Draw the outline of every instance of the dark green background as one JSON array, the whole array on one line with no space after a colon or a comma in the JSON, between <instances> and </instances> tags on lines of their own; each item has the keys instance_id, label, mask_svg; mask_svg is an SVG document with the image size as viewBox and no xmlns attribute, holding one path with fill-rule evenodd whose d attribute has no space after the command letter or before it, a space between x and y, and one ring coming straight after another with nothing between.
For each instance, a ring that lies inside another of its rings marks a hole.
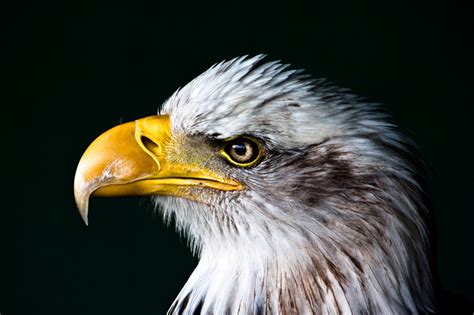
<instances>
[{"instance_id":1,"label":"dark green background","mask_svg":"<svg viewBox=\"0 0 474 315\"><path fill-rule=\"evenodd\" d=\"M85 227L75 207L72 188L74 171L83 151L97 135L120 122L154 114L158 106L176 89L217 61L245 54L267 53L270 59L280 59L319 77L324 77L372 100L385 103L401 126L417 143L432 169L431 176L438 231L438 269L444 288L456 295L474 297L473 274L472 142L473 120L472 92L465 63L471 57L466 44L473 40L467 31L468 12L443 3L398 2L385 5L383 0L364 3L358 1L261 5L232 2L225 5L191 6L185 3L173 5L81 2L65 4L37 0L3 8L2 49L3 98L2 105L2 155L1 284L0 311L2 315L19 314L164 314L196 264L183 241L155 215L148 201L132 198L91 200L90 227Z\"/></svg>"}]
</instances>

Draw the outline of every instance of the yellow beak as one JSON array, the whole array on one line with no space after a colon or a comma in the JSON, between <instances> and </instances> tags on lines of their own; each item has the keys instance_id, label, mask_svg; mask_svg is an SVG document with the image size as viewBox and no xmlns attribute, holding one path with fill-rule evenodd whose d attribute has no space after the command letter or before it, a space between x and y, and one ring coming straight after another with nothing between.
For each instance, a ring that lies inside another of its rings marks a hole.
<instances>
[{"instance_id":1,"label":"yellow beak","mask_svg":"<svg viewBox=\"0 0 474 315\"><path fill-rule=\"evenodd\" d=\"M175 161L180 159L168 159L168 148L171 138L169 115L148 117L114 127L101 135L87 148L78 165L75 176L74 185L74 192L77 205L84 221L88 225L88 202L90 196L115 196L148 195L155 194L177 196L195 200L189 193L189 186L197 186L227 191L232 190L239 190L243 188L241 184L231 179L226 178L210 170L195 165L170 161Z\"/></svg>"}]
</instances>

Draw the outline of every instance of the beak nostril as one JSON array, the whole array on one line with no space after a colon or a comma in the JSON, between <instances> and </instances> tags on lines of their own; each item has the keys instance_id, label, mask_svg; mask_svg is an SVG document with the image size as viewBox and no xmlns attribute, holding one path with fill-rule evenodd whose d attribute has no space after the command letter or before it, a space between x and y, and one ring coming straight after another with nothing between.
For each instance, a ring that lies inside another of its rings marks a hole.
<instances>
[{"instance_id":1,"label":"beak nostril","mask_svg":"<svg viewBox=\"0 0 474 315\"><path fill-rule=\"evenodd\" d=\"M160 151L160 146L155 142L149 138L145 136L141 135L140 139L145 148L156 155L158 155Z\"/></svg>"}]
</instances>

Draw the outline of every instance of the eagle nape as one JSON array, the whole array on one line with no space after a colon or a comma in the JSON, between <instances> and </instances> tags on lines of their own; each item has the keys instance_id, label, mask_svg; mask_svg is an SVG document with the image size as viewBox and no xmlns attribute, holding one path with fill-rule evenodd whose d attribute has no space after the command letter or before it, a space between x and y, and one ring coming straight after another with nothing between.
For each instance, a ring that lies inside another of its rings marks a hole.
<instances>
[{"instance_id":1,"label":"eagle nape","mask_svg":"<svg viewBox=\"0 0 474 315\"><path fill-rule=\"evenodd\" d=\"M430 261L428 220L430 215L419 158L411 143L376 104L368 102L322 80L310 80L300 72L278 62L263 62L263 55L243 57L216 64L172 95L162 106L160 114L120 125L104 133L91 144L79 162L74 182L75 198L83 219L87 223L89 196L151 195L155 205L166 219L173 217L178 229L191 239L191 249L201 258L198 265L170 308L169 314L201 313L206 314L414 314L435 312Z\"/></svg>"}]
</instances>

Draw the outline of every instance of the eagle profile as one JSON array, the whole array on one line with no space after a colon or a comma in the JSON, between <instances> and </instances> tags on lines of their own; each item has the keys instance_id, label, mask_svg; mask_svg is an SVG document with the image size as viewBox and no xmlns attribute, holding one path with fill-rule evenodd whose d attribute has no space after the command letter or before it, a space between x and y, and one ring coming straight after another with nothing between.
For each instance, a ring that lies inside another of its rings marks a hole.
<instances>
[{"instance_id":1,"label":"eagle profile","mask_svg":"<svg viewBox=\"0 0 474 315\"><path fill-rule=\"evenodd\" d=\"M159 114L120 125L104 133L89 146L78 165L74 185L76 202L83 218L87 222L89 196L151 195L156 206L167 221L174 221L177 229L189 237L191 248L200 258L199 263L169 310L169 314L413 314L434 312L430 265L428 225L429 213L418 159L411 143L378 107L322 80L312 80L298 71L278 62L262 62L263 55L243 57L216 64L172 95L159 110Z\"/></svg>"}]
</instances>

